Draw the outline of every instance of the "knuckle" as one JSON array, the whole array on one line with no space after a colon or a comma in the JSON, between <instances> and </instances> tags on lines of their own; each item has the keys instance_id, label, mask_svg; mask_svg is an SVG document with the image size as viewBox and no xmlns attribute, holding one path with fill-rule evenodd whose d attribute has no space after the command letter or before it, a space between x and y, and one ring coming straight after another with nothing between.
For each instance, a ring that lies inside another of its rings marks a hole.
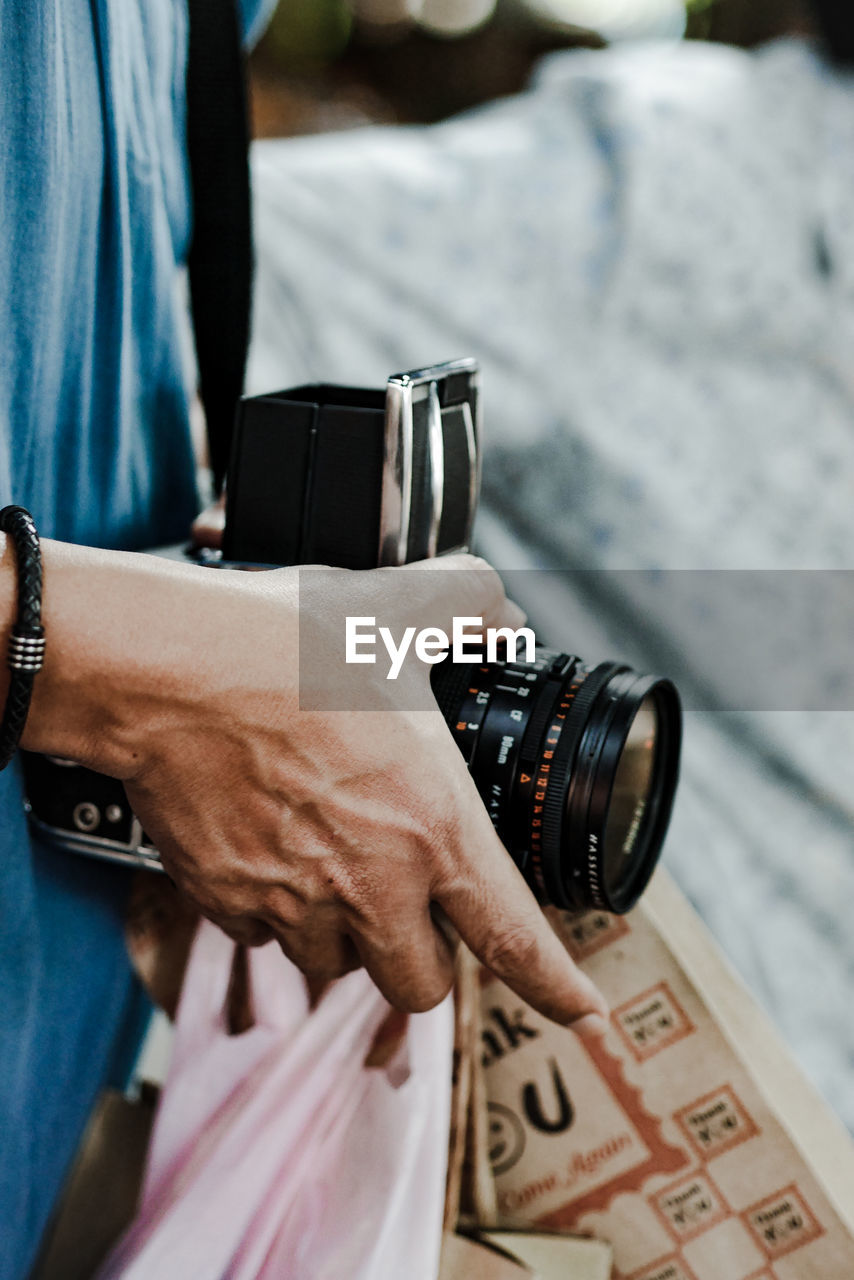
<instances>
[{"instance_id":1,"label":"knuckle","mask_svg":"<svg viewBox=\"0 0 854 1280\"><path fill-rule=\"evenodd\" d=\"M405 995L399 1006L409 1013L420 1013L427 1012L438 1006L446 998L453 986L453 977L449 975L437 975L429 979L421 979L417 986L412 987Z\"/></svg>"},{"instance_id":2,"label":"knuckle","mask_svg":"<svg viewBox=\"0 0 854 1280\"><path fill-rule=\"evenodd\" d=\"M307 902L279 886L274 886L267 893L264 908L264 919L278 932L282 929L299 931L304 930L309 923L310 909Z\"/></svg>"},{"instance_id":3,"label":"knuckle","mask_svg":"<svg viewBox=\"0 0 854 1280\"><path fill-rule=\"evenodd\" d=\"M307 970L309 959L302 940L299 936L288 931L275 930L276 941L283 954L304 974Z\"/></svg>"},{"instance_id":4,"label":"knuckle","mask_svg":"<svg viewBox=\"0 0 854 1280\"><path fill-rule=\"evenodd\" d=\"M301 961L300 949L293 938L289 936L284 936L280 933L276 933L275 937L278 945L284 956L302 972L306 972Z\"/></svg>"},{"instance_id":5,"label":"knuckle","mask_svg":"<svg viewBox=\"0 0 854 1280\"><path fill-rule=\"evenodd\" d=\"M488 968L499 975L514 972L527 972L535 968L540 957L540 948L536 937L526 928L514 926L504 926L492 930L486 937L480 952L480 957Z\"/></svg>"},{"instance_id":6,"label":"knuckle","mask_svg":"<svg viewBox=\"0 0 854 1280\"><path fill-rule=\"evenodd\" d=\"M459 844L459 823L448 813L446 804L441 811L429 815L417 837L417 865L423 869L426 883L430 888L445 881L453 866L453 851Z\"/></svg>"},{"instance_id":7,"label":"knuckle","mask_svg":"<svg viewBox=\"0 0 854 1280\"><path fill-rule=\"evenodd\" d=\"M483 559L472 556L468 567L472 583L476 585L478 593L484 601L494 603L501 601L505 594L502 581L497 571Z\"/></svg>"},{"instance_id":8,"label":"knuckle","mask_svg":"<svg viewBox=\"0 0 854 1280\"><path fill-rule=\"evenodd\" d=\"M325 956L305 952L291 941L286 942L279 938L280 947L306 977L319 981L328 982L338 979L357 967L356 963L340 957Z\"/></svg>"},{"instance_id":9,"label":"knuckle","mask_svg":"<svg viewBox=\"0 0 854 1280\"><path fill-rule=\"evenodd\" d=\"M272 932L263 921L253 918L238 917L220 914L216 912L206 912L207 917L234 942L240 945L251 947L264 945L272 936Z\"/></svg>"},{"instance_id":10,"label":"knuckle","mask_svg":"<svg viewBox=\"0 0 854 1280\"><path fill-rule=\"evenodd\" d=\"M323 873L323 895L324 899L333 901L338 904L344 904L359 900L360 894L358 882L352 867L347 865L346 861L341 858L332 858L326 863Z\"/></svg>"},{"instance_id":11,"label":"knuckle","mask_svg":"<svg viewBox=\"0 0 854 1280\"><path fill-rule=\"evenodd\" d=\"M447 563L451 564L453 561L453 567L468 570L494 574L492 567L485 559L472 553L461 552L447 558Z\"/></svg>"},{"instance_id":12,"label":"knuckle","mask_svg":"<svg viewBox=\"0 0 854 1280\"><path fill-rule=\"evenodd\" d=\"M244 941L246 946L251 947L258 947L266 945L274 936L273 931L268 924L258 918L247 922L246 935Z\"/></svg>"}]
</instances>

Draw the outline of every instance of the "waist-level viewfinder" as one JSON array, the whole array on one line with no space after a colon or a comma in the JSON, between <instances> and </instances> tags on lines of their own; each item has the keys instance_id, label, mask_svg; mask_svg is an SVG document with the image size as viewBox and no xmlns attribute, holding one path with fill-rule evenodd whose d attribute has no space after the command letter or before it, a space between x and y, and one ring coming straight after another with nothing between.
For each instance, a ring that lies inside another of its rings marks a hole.
<instances>
[{"instance_id":1,"label":"waist-level viewfinder","mask_svg":"<svg viewBox=\"0 0 854 1280\"><path fill-rule=\"evenodd\" d=\"M383 391L314 384L243 400L239 408L228 480L227 514L223 553L227 561L278 564L326 564L355 569L399 565L469 547L480 482L478 373L475 360L466 359L390 377Z\"/></svg>"}]
</instances>

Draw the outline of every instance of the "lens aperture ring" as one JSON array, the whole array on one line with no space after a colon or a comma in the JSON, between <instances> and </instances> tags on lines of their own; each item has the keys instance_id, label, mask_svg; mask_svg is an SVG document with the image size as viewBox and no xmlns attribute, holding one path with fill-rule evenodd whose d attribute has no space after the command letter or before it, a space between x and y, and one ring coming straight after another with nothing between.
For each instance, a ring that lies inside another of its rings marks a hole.
<instances>
[{"instance_id":1,"label":"lens aperture ring","mask_svg":"<svg viewBox=\"0 0 854 1280\"><path fill-rule=\"evenodd\" d=\"M542 687L530 718L521 746L515 793L515 818L513 836L514 856L524 871L528 868L531 854L531 808L539 771L544 739L553 722L556 708L567 682L565 678L559 679L550 671L549 678ZM564 676L569 675L576 660L564 655L565 661L563 665ZM542 893L542 886L538 884L537 889Z\"/></svg>"},{"instance_id":2,"label":"lens aperture ring","mask_svg":"<svg viewBox=\"0 0 854 1280\"><path fill-rule=\"evenodd\" d=\"M471 762L492 700L492 690L495 674L491 667L484 665L471 667L456 717L451 723L451 732L468 766Z\"/></svg>"},{"instance_id":3,"label":"lens aperture ring","mask_svg":"<svg viewBox=\"0 0 854 1280\"><path fill-rule=\"evenodd\" d=\"M473 774L491 819L501 839L509 848L512 844L512 816L515 806L515 785L522 747L533 709L537 707L542 690L548 676L549 664L539 659L530 665L520 663L497 669L489 710L477 742L473 763Z\"/></svg>"},{"instance_id":4,"label":"lens aperture ring","mask_svg":"<svg viewBox=\"0 0 854 1280\"><path fill-rule=\"evenodd\" d=\"M587 679L588 670L579 664L560 692L536 763L529 806L529 841L530 853L529 870L536 889L545 901L560 905L562 901L560 869L560 861L546 857L544 840L546 805L553 788L553 760L566 730L567 723L577 698Z\"/></svg>"},{"instance_id":5,"label":"lens aperture ring","mask_svg":"<svg viewBox=\"0 0 854 1280\"><path fill-rule=\"evenodd\" d=\"M521 748L521 761L523 765L530 765L534 770L540 756L540 748L546 728L552 718L555 706L560 695L565 680L558 680L551 677L553 693L549 698L547 687L543 688L533 709ZM575 660L567 659L568 663Z\"/></svg>"}]
</instances>

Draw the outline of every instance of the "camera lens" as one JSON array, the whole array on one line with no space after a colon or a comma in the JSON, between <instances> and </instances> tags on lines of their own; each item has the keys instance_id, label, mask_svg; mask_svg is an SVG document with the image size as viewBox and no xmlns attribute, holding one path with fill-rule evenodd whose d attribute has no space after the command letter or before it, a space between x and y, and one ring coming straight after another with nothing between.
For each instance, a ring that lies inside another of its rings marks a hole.
<instances>
[{"instance_id":1,"label":"camera lens","mask_svg":"<svg viewBox=\"0 0 854 1280\"><path fill-rule=\"evenodd\" d=\"M652 788L659 721L654 698L647 694L634 716L617 764L610 799L603 854L603 872L606 888L613 896L625 881L649 801Z\"/></svg>"},{"instance_id":2,"label":"camera lens","mask_svg":"<svg viewBox=\"0 0 854 1280\"><path fill-rule=\"evenodd\" d=\"M537 647L534 662L439 663L432 671L432 690L470 770L496 830L540 901L576 912L596 908L618 913L628 912L646 887L659 857L670 816L678 775L682 712L676 690L670 681L640 674L616 662L591 666L574 656Z\"/></svg>"}]
</instances>

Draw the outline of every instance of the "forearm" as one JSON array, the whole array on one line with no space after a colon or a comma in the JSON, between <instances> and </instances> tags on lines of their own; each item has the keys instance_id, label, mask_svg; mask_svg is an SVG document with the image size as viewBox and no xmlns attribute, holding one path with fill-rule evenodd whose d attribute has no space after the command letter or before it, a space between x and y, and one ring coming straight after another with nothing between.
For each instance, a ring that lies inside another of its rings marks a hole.
<instances>
[{"instance_id":1,"label":"forearm","mask_svg":"<svg viewBox=\"0 0 854 1280\"><path fill-rule=\"evenodd\" d=\"M0 533L0 704L5 705L9 682L9 672L6 659L10 629L16 617L16 573L14 561L14 552L10 541L5 534Z\"/></svg>"},{"instance_id":2,"label":"forearm","mask_svg":"<svg viewBox=\"0 0 854 1280\"><path fill-rule=\"evenodd\" d=\"M142 743L165 729L177 706L195 697L210 698L215 691L202 687L211 649L227 650L240 630L240 601L245 595L235 574L222 574L141 555L79 547L43 540L43 623L47 640L44 667L35 679L31 707L22 742L25 748L72 759L117 777L128 778L134 775ZM16 574L13 549L8 538L0 556L0 626L5 640L16 613ZM9 675L4 669L1 695L5 698Z\"/></svg>"}]
</instances>

